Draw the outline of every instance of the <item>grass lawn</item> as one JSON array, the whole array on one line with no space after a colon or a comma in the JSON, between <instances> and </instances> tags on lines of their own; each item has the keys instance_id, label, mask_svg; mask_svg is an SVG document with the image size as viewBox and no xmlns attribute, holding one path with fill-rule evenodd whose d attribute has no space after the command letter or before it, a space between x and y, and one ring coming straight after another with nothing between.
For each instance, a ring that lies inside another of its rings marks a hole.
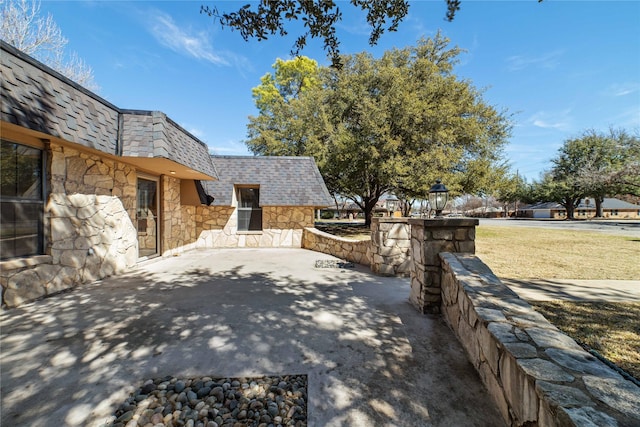
<instances>
[{"instance_id":1,"label":"grass lawn","mask_svg":"<svg viewBox=\"0 0 640 427\"><path fill-rule=\"evenodd\" d=\"M539 228L479 226L476 233L476 253L492 270L499 277L521 279L545 278L550 279L585 279L640 280L640 242L637 238L608 235L594 232L557 230ZM640 302L604 302L536 301L531 304L552 323L583 346L593 349L640 381Z\"/></svg>"},{"instance_id":2,"label":"grass lawn","mask_svg":"<svg viewBox=\"0 0 640 427\"><path fill-rule=\"evenodd\" d=\"M476 254L500 277L519 279L583 279L640 280L640 242L637 238L609 235L593 232L521 227L479 226L476 233Z\"/></svg>"},{"instance_id":3,"label":"grass lawn","mask_svg":"<svg viewBox=\"0 0 640 427\"><path fill-rule=\"evenodd\" d=\"M570 231L539 228L479 226L476 233L476 253L492 270L498 277L520 279L586 279L640 280L640 241L636 238L616 236L584 231ZM640 380L640 302L602 302L536 301L531 304L552 323L579 343L596 351L635 377ZM357 239L370 239L369 231L361 224L330 223L318 225L317 228L329 233Z\"/></svg>"}]
</instances>

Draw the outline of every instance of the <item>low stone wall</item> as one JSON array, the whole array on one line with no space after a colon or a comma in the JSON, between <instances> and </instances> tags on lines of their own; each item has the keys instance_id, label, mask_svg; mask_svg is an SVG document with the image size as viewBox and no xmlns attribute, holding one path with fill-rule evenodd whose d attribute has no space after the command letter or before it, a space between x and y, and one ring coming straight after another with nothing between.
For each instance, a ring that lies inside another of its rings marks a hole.
<instances>
[{"instance_id":1,"label":"low stone wall","mask_svg":"<svg viewBox=\"0 0 640 427\"><path fill-rule=\"evenodd\" d=\"M259 247L263 248L278 247L286 247L301 248L304 228L314 225L314 209L310 207L282 206L275 207L269 206L262 208L263 222L263 229L259 231L237 231L237 211L236 207L217 206L207 207L208 211L197 214L202 217L202 221L196 221L196 229L198 233L198 238L196 244L196 248L206 248Z\"/></svg>"},{"instance_id":2,"label":"low stone wall","mask_svg":"<svg viewBox=\"0 0 640 427\"><path fill-rule=\"evenodd\" d=\"M323 232L313 227L304 228L302 239L302 248L324 253L352 262L368 266L371 264L370 257L371 259L370 251L371 245L369 240L362 241L344 238Z\"/></svg>"},{"instance_id":3,"label":"low stone wall","mask_svg":"<svg viewBox=\"0 0 640 427\"><path fill-rule=\"evenodd\" d=\"M442 313L459 339L508 425L516 426L640 426L640 388L584 350L572 339L560 331L499 280L483 262L471 254L439 253L442 264Z\"/></svg>"},{"instance_id":4,"label":"low stone wall","mask_svg":"<svg viewBox=\"0 0 640 427\"><path fill-rule=\"evenodd\" d=\"M136 265L138 254L137 233L131 218L135 216L136 196L136 170L122 163L56 144L50 143L47 150L49 195L45 206L43 224L46 255L15 259L0 262L0 283L2 287L2 302L11 307L79 285L122 272Z\"/></svg>"},{"instance_id":5,"label":"low stone wall","mask_svg":"<svg viewBox=\"0 0 640 427\"><path fill-rule=\"evenodd\" d=\"M373 218L371 226L371 270L376 274L384 276L393 276L406 277L410 276L411 258L410 229L408 222L408 218Z\"/></svg>"},{"instance_id":6,"label":"low stone wall","mask_svg":"<svg viewBox=\"0 0 640 427\"><path fill-rule=\"evenodd\" d=\"M2 299L8 307L14 307L43 296L50 295L83 283L91 282L108 276L126 271L136 265L138 253L136 232L120 199L114 196L76 194L70 195L55 193L50 195L47 211L50 217L51 254L0 262L0 281L3 291Z\"/></svg>"}]
</instances>

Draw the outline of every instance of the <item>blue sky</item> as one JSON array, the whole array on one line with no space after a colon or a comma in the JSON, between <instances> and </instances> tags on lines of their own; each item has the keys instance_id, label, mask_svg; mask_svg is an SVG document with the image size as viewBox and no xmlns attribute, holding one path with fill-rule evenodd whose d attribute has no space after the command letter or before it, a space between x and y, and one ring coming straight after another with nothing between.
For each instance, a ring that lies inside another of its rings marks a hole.
<instances>
[{"instance_id":1,"label":"blue sky","mask_svg":"<svg viewBox=\"0 0 640 427\"><path fill-rule=\"evenodd\" d=\"M465 50L454 72L484 91L484 100L511 115L515 126L505 153L512 169L529 180L538 178L565 139L576 136L588 129L606 131L611 127L640 132L640 1L492 1L464 0L454 23L445 21L445 1L411 1L409 16L400 25L398 32L384 34L376 47L368 46L368 29L364 15L354 10L348 2L339 2L345 18L338 28L342 53L370 52L378 56L387 49L415 45L419 37L431 37L439 30L456 45ZM296 33L287 38L275 37L267 41L244 41L238 32L222 28L200 12L201 4L216 5L222 10L232 10L246 2L166 1L64 1L42 0L41 13L50 13L69 42L66 49L75 52L93 69L99 95L120 108L161 111L206 143L214 154L249 155L245 145L247 116L257 114L250 91L278 58L289 59ZM320 41L312 41L302 53L325 65L329 64Z\"/></svg>"}]
</instances>

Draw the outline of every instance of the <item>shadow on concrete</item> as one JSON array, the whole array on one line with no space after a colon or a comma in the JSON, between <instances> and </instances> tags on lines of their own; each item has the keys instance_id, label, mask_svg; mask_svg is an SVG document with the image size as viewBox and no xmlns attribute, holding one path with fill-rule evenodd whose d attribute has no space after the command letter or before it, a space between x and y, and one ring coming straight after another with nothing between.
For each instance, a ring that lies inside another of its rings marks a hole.
<instances>
[{"instance_id":1,"label":"shadow on concrete","mask_svg":"<svg viewBox=\"0 0 640 427\"><path fill-rule=\"evenodd\" d=\"M120 403L146 379L166 376L189 377L195 376L230 377L294 374L307 374L309 379L308 421L310 426L392 426L495 426L504 424L458 342L440 317L421 315L408 304L409 280L376 277L363 270L313 269L315 259L332 257L304 250L221 250L195 252L149 264L129 274L80 287L70 292L1 313L2 353L1 365L2 425L25 426L52 426L104 425Z\"/></svg>"}]
</instances>

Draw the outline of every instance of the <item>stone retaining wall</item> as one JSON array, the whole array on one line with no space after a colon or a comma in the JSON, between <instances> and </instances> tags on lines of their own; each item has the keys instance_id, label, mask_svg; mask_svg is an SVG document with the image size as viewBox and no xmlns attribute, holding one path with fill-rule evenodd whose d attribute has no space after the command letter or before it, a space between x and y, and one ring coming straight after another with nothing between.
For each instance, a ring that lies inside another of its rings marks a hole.
<instances>
[{"instance_id":1,"label":"stone retaining wall","mask_svg":"<svg viewBox=\"0 0 640 427\"><path fill-rule=\"evenodd\" d=\"M237 231L237 211L236 207L214 206L197 213L196 226L198 236L196 247L200 248L239 247L288 247L301 248L303 238L303 229L314 225L314 207L280 206L276 207L268 206L262 208L263 223L263 229L259 231Z\"/></svg>"},{"instance_id":2,"label":"stone retaining wall","mask_svg":"<svg viewBox=\"0 0 640 427\"><path fill-rule=\"evenodd\" d=\"M483 262L471 254L439 253L442 264L442 313L459 339L506 422L512 426L640 426L640 388L585 351L572 339L561 332L499 280Z\"/></svg>"},{"instance_id":3,"label":"stone retaining wall","mask_svg":"<svg viewBox=\"0 0 640 427\"><path fill-rule=\"evenodd\" d=\"M370 250L371 246L370 241L363 241L344 238L323 232L313 227L309 227L304 229L302 240L302 248L324 253L352 262L368 266L371 264L371 257Z\"/></svg>"},{"instance_id":4,"label":"stone retaining wall","mask_svg":"<svg viewBox=\"0 0 640 427\"><path fill-rule=\"evenodd\" d=\"M371 226L371 270L376 274L384 276L391 276L408 277L410 274L411 258L410 227L408 223L408 218L373 218Z\"/></svg>"}]
</instances>

